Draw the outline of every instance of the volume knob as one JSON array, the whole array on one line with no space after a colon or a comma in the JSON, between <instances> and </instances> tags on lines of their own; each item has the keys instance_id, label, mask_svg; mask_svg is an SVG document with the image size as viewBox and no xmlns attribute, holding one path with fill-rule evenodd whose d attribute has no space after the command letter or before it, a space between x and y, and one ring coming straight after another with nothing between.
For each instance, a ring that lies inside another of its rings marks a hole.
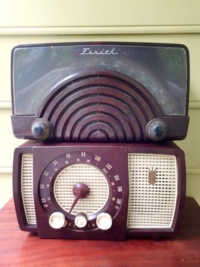
<instances>
[{"instance_id":1,"label":"volume knob","mask_svg":"<svg viewBox=\"0 0 200 267\"><path fill-rule=\"evenodd\" d=\"M56 212L52 213L49 219L49 223L51 227L55 229L59 229L66 226L67 224L67 222L64 215L60 212Z\"/></svg>"},{"instance_id":2,"label":"volume knob","mask_svg":"<svg viewBox=\"0 0 200 267\"><path fill-rule=\"evenodd\" d=\"M110 214L106 213L100 213L97 217L96 222L97 226L102 230L108 230L112 225L112 216L111 218Z\"/></svg>"}]
</instances>

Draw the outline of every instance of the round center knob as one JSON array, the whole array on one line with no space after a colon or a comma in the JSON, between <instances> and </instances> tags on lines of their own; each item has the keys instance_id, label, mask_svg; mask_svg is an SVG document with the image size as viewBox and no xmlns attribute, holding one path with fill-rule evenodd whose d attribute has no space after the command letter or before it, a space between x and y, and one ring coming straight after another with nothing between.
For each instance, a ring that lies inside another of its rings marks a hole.
<instances>
[{"instance_id":1,"label":"round center knob","mask_svg":"<svg viewBox=\"0 0 200 267\"><path fill-rule=\"evenodd\" d=\"M80 228L82 228L86 226L87 222L87 215L85 213L81 212L77 214L75 218L75 225Z\"/></svg>"},{"instance_id":2,"label":"round center knob","mask_svg":"<svg viewBox=\"0 0 200 267\"><path fill-rule=\"evenodd\" d=\"M83 199L81 198L86 198L89 194L89 188L86 184L82 183L77 183L73 188L73 192L74 196Z\"/></svg>"},{"instance_id":3,"label":"round center knob","mask_svg":"<svg viewBox=\"0 0 200 267\"><path fill-rule=\"evenodd\" d=\"M81 199L86 198L89 194L89 188L86 184L82 183L77 183L73 188L73 193L75 197L74 202L73 202L71 207L69 211L69 213L70 213L76 204L79 199Z\"/></svg>"}]
</instances>

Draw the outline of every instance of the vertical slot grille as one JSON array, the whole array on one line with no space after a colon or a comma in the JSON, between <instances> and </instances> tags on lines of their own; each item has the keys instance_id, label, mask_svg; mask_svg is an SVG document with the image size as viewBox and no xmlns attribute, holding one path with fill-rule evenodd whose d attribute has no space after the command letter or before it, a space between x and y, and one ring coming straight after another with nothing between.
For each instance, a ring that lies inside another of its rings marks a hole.
<instances>
[{"instance_id":1,"label":"vertical slot grille","mask_svg":"<svg viewBox=\"0 0 200 267\"><path fill-rule=\"evenodd\" d=\"M21 190L22 198L27 224L36 224L35 206L34 204L33 185L33 154L29 153L22 155L21 177Z\"/></svg>"},{"instance_id":2,"label":"vertical slot grille","mask_svg":"<svg viewBox=\"0 0 200 267\"><path fill-rule=\"evenodd\" d=\"M129 204L127 226L129 228L170 228L172 225L175 211L177 196L177 185L178 177L176 156L170 155L148 154L141 154L129 153L128 157L129 171ZM149 176L149 171L152 171L156 182L151 185L148 180Z\"/></svg>"}]
</instances>

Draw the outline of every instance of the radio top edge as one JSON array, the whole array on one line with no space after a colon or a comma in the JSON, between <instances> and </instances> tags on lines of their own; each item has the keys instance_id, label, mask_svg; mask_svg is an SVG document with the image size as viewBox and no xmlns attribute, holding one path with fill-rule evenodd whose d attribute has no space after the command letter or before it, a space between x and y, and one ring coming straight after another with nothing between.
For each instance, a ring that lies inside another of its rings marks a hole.
<instances>
[{"instance_id":1,"label":"radio top edge","mask_svg":"<svg viewBox=\"0 0 200 267\"><path fill-rule=\"evenodd\" d=\"M186 46L179 44L131 43L112 42L89 42L85 43L66 43L21 45L13 48L11 61L12 99L12 125L14 134L17 138L73 142L144 142L166 140L181 140L186 138L189 121L188 112L189 90L189 53Z\"/></svg>"}]
</instances>

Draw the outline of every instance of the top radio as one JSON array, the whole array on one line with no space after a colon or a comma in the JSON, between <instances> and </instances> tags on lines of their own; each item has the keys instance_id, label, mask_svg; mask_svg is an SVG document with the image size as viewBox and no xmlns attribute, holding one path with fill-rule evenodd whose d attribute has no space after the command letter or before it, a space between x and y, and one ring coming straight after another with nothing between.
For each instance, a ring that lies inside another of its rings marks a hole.
<instances>
[{"instance_id":1,"label":"top radio","mask_svg":"<svg viewBox=\"0 0 200 267\"><path fill-rule=\"evenodd\" d=\"M189 81L189 55L188 50L184 45L172 44L128 43L103 43L72 43L23 45L15 47L12 52L12 104L13 108L12 123L14 135L19 138L71 142L143 142L165 140L180 140L186 137L189 122L188 111Z\"/></svg>"}]
</instances>

